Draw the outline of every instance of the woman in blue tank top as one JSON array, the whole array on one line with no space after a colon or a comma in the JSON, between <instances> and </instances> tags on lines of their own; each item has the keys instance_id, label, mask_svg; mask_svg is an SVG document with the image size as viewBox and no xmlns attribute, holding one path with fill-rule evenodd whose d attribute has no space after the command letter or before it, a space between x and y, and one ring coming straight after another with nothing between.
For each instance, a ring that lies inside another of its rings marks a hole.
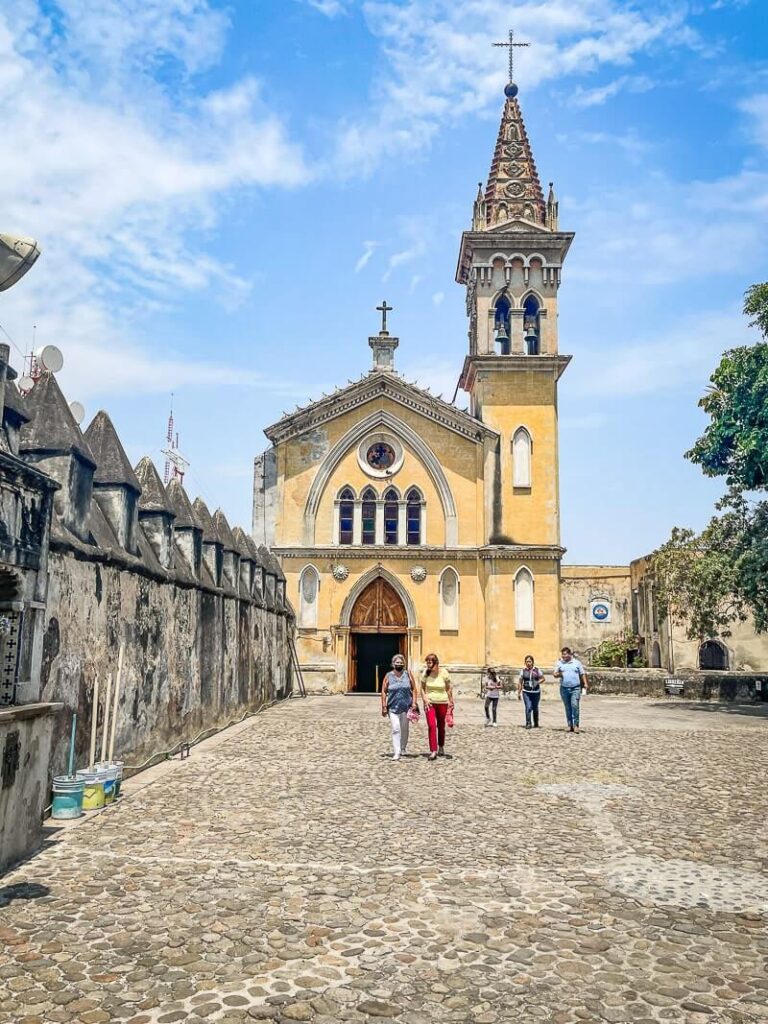
<instances>
[{"instance_id":1,"label":"woman in blue tank top","mask_svg":"<svg viewBox=\"0 0 768 1024\"><path fill-rule=\"evenodd\" d=\"M408 711L416 704L415 684L410 672L406 669L404 656L397 654L392 659L392 670L385 676L381 693L381 712L383 717L389 716L392 732L393 760L397 761L406 753L409 731Z\"/></svg>"}]
</instances>

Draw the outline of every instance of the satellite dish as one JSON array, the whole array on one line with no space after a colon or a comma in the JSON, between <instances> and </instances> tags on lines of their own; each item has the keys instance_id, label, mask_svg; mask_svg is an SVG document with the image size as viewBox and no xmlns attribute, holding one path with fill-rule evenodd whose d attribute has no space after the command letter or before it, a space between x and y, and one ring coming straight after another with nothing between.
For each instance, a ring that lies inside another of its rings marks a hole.
<instances>
[{"instance_id":1,"label":"satellite dish","mask_svg":"<svg viewBox=\"0 0 768 1024\"><path fill-rule=\"evenodd\" d=\"M6 290L16 283L30 268L35 262L41 253L36 241L30 238L19 237L0 233L0 291Z\"/></svg>"},{"instance_id":2,"label":"satellite dish","mask_svg":"<svg viewBox=\"0 0 768 1024\"><path fill-rule=\"evenodd\" d=\"M24 394L29 393L34 387L35 381L32 377L25 375L18 380L17 386L20 392Z\"/></svg>"},{"instance_id":3,"label":"satellite dish","mask_svg":"<svg viewBox=\"0 0 768 1024\"><path fill-rule=\"evenodd\" d=\"M79 401L72 401L69 405L70 410L75 421L79 426L82 422L85 416L85 408Z\"/></svg>"},{"instance_id":4,"label":"satellite dish","mask_svg":"<svg viewBox=\"0 0 768 1024\"><path fill-rule=\"evenodd\" d=\"M44 370L54 373L58 372L62 369L64 361L60 349L53 345L47 345L36 350L34 354L37 361Z\"/></svg>"}]
</instances>

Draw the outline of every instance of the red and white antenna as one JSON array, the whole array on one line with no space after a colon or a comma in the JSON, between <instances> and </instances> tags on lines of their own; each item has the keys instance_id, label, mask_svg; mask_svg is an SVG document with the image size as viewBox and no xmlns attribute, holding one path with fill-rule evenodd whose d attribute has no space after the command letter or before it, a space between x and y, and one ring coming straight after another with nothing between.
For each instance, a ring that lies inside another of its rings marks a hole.
<instances>
[{"instance_id":1,"label":"red and white antenna","mask_svg":"<svg viewBox=\"0 0 768 1024\"><path fill-rule=\"evenodd\" d=\"M174 432L173 403L173 393L171 399L171 406L168 421L166 437L166 447L160 451L165 456L164 485L168 484L172 478L178 478L181 484L190 462L179 453L179 437L178 432Z\"/></svg>"}]
</instances>

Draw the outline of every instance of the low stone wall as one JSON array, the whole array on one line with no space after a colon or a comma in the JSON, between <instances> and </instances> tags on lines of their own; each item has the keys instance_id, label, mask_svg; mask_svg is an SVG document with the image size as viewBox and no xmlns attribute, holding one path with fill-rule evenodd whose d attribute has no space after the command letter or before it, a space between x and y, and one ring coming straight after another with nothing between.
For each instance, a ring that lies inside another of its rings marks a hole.
<instances>
[{"instance_id":1,"label":"low stone wall","mask_svg":"<svg viewBox=\"0 0 768 1024\"><path fill-rule=\"evenodd\" d=\"M77 765L87 764L94 684L98 676L103 717L107 673L116 674L120 642L124 643L123 682L118 702L115 755L129 764L138 764L157 751L170 749L207 729L219 727L266 702L289 695L292 678L288 643L294 626L288 612L265 599L257 601L228 591L160 580L118 564L77 557L60 549L51 551L49 588L43 643L41 678L43 698L64 702L67 712L78 711ZM50 775L61 773L66 762L70 714L60 716L54 736Z\"/></svg>"},{"instance_id":2,"label":"low stone wall","mask_svg":"<svg viewBox=\"0 0 768 1024\"><path fill-rule=\"evenodd\" d=\"M674 678L683 681L683 690L681 695L684 699L701 700L754 702L768 699L768 674L690 670L686 669L674 674ZM620 669L586 668L592 692L599 694L622 694L646 697L662 697L666 695L665 684L670 675L666 671L655 669Z\"/></svg>"},{"instance_id":3,"label":"low stone wall","mask_svg":"<svg viewBox=\"0 0 768 1024\"><path fill-rule=\"evenodd\" d=\"M48 804L50 792L48 766L54 725L62 709L61 704L33 704L24 706L0 709L0 755L2 767L2 779L0 783L0 873L36 849L40 842L43 811Z\"/></svg>"}]
</instances>

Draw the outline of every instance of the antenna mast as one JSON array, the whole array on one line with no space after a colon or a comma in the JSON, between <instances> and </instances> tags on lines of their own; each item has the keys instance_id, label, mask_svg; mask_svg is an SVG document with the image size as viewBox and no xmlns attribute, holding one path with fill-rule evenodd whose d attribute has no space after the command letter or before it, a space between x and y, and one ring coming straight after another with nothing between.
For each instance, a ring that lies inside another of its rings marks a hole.
<instances>
[{"instance_id":1,"label":"antenna mast","mask_svg":"<svg viewBox=\"0 0 768 1024\"><path fill-rule=\"evenodd\" d=\"M170 410L167 427L166 440L166 447L160 451L165 456L164 483L166 487L172 478L178 478L182 484L185 473L190 464L188 460L182 456L179 450L179 433L174 431L173 404L173 394L172 392Z\"/></svg>"}]
</instances>

